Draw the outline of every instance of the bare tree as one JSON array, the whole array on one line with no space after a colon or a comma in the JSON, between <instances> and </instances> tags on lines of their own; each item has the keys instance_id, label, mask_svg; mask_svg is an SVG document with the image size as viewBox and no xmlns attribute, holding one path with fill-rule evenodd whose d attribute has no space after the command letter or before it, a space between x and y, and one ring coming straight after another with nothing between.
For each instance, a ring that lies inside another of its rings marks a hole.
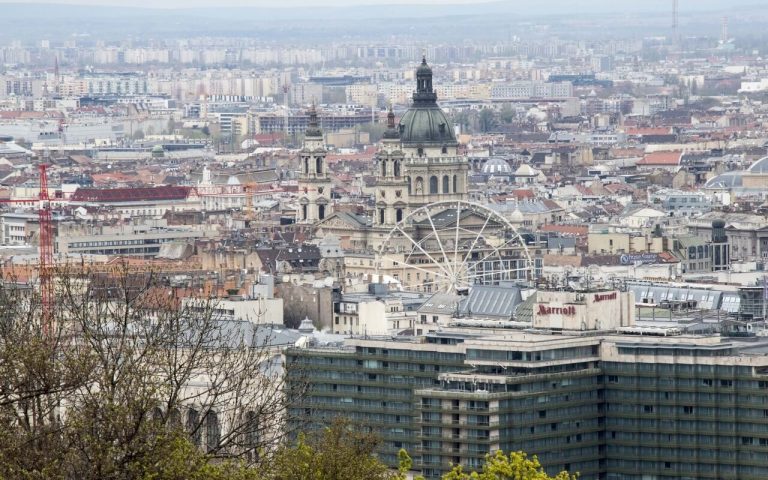
<instances>
[{"instance_id":1,"label":"bare tree","mask_svg":"<svg viewBox=\"0 0 768 480\"><path fill-rule=\"evenodd\" d=\"M293 384L287 393L281 352L270 329L259 329L254 323L229 320L216 307L216 299L202 298L182 302L182 293L165 285L162 277L151 272L135 272L125 263L106 273L80 268L62 267L57 270L53 333L45 338L40 332L40 301L34 290L0 286L0 431L14 433L7 438L0 432L0 476L16 477L49 468L41 478L135 478L154 468L162 468L162 454L180 438L188 438L208 460L237 458L257 465L285 435L290 405L302 395L304 389ZM42 452L39 458L12 458L33 441Z\"/></svg>"}]
</instances>

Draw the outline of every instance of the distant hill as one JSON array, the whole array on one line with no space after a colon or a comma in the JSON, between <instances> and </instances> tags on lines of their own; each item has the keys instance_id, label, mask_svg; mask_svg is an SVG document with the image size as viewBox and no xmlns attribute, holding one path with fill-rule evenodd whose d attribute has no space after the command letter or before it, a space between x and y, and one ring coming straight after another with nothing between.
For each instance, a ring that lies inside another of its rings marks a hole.
<instances>
[{"instance_id":1,"label":"distant hill","mask_svg":"<svg viewBox=\"0 0 768 480\"><path fill-rule=\"evenodd\" d=\"M385 5L285 8L225 7L163 9L116 7L103 7L23 3L0 3L0 40L15 39L65 38L73 36L124 39L134 37L166 38L203 35L263 37L272 40L298 39L309 40L339 36L369 38L381 35L406 33L429 39L458 40L496 35L509 30L511 25L524 21L566 21L578 18L596 22L600 18L617 16L640 21L628 23L629 30L607 21L603 32L578 32L611 34L610 26L618 33L633 33L632 28L668 29L671 19L671 0L548 0L530 1L508 0L494 2L436 6L432 5ZM756 22L755 14L766 16L768 5L751 0L680 0L681 25L685 25L687 20L698 15L709 15L707 22L712 23L713 13L743 16ZM732 21L732 30L738 29L738 24ZM565 27L564 33L574 33Z\"/></svg>"}]
</instances>

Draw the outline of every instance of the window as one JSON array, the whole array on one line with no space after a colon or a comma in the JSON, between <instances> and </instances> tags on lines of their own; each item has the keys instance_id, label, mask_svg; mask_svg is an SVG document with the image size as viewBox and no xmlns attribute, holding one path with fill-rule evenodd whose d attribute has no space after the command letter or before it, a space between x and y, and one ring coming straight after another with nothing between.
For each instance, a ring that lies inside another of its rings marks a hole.
<instances>
[{"instance_id":1,"label":"window","mask_svg":"<svg viewBox=\"0 0 768 480\"><path fill-rule=\"evenodd\" d=\"M186 428L190 435L191 441L195 446L200 447L202 438L201 431L199 427L199 412L195 409L190 409L187 413L187 417Z\"/></svg>"},{"instance_id":2,"label":"window","mask_svg":"<svg viewBox=\"0 0 768 480\"><path fill-rule=\"evenodd\" d=\"M438 180L437 176L431 176L430 178L429 191L430 194L437 194L438 192Z\"/></svg>"},{"instance_id":3,"label":"window","mask_svg":"<svg viewBox=\"0 0 768 480\"><path fill-rule=\"evenodd\" d=\"M644 413L653 413L654 411L654 407L651 405L644 405L643 409Z\"/></svg>"},{"instance_id":4,"label":"window","mask_svg":"<svg viewBox=\"0 0 768 480\"><path fill-rule=\"evenodd\" d=\"M446 194L451 192L450 191L450 180L448 175L444 175L442 181L442 193Z\"/></svg>"},{"instance_id":5,"label":"window","mask_svg":"<svg viewBox=\"0 0 768 480\"><path fill-rule=\"evenodd\" d=\"M693 406L684 406L683 409L683 413L688 414L693 414L694 409Z\"/></svg>"},{"instance_id":6,"label":"window","mask_svg":"<svg viewBox=\"0 0 768 480\"><path fill-rule=\"evenodd\" d=\"M206 442L207 451L210 452L217 448L220 440L220 429L218 417L216 413L210 410L205 416Z\"/></svg>"}]
</instances>

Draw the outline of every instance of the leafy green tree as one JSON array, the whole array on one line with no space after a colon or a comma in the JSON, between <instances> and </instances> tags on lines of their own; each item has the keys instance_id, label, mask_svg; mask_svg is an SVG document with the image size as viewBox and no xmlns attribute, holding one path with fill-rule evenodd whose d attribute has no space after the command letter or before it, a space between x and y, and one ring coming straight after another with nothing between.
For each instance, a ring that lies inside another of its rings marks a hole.
<instances>
[{"instance_id":1,"label":"leafy green tree","mask_svg":"<svg viewBox=\"0 0 768 480\"><path fill-rule=\"evenodd\" d=\"M465 472L461 465L454 466L450 472L443 476L443 480L576 480L578 475L572 475L564 471L553 477L548 476L535 456L529 458L525 452L511 452L507 456L499 449L495 454L486 456L486 461L481 472Z\"/></svg>"},{"instance_id":2,"label":"leafy green tree","mask_svg":"<svg viewBox=\"0 0 768 480\"><path fill-rule=\"evenodd\" d=\"M504 124L508 124L512 123L516 115L514 109L509 104L505 104L502 108L500 112L499 117Z\"/></svg>"},{"instance_id":3,"label":"leafy green tree","mask_svg":"<svg viewBox=\"0 0 768 480\"><path fill-rule=\"evenodd\" d=\"M489 108L485 108L480 111L478 120L480 130L485 133L489 132L495 128L498 124L498 121L495 110Z\"/></svg>"},{"instance_id":4,"label":"leafy green tree","mask_svg":"<svg viewBox=\"0 0 768 480\"><path fill-rule=\"evenodd\" d=\"M310 436L300 435L295 445L287 445L280 448L271 461L264 476L265 480L404 480L413 463L405 451L401 451L399 457L401 465L397 472L393 471L375 457L374 452L380 444L379 438L374 434L357 427L339 418L322 431Z\"/></svg>"}]
</instances>

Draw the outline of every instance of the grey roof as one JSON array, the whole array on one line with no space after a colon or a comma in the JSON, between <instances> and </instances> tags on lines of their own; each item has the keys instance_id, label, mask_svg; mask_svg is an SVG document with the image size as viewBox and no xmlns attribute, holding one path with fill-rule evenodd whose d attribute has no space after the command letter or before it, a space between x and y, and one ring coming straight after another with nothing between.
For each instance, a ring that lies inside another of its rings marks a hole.
<instances>
[{"instance_id":1,"label":"grey roof","mask_svg":"<svg viewBox=\"0 0 768 480\"><path fill-rule=\"evenodd\" d=\"M370 220L365 217L347 212L342 211L336 212L332 215L339 217L348 223L355 224L361 227L368 227L371 225Z\"/></svg>"},{"instance_id":2,"label":"grey roof","mask_svg":"<svg viewBox=\"0 0 768 480\"><path fill-rule=\"evenodd\" d=\"M763 157L752 164L748 169L749 173L761 174L768 173L768 157Z\"/></svg>"},{"instance_id":3,"label":"grey roof","mask_svg":"<svg viewBox=\"0 0 768 480\"><path fill-rule=\"evenodd\" d=\"M707 310L722 310L730 312L737 312L740 301L737 293L711 289L683 287L637 283L629 283L626 288L634 293L636 303L658 304L665 301L695 301L698 307Z\"/></svg>"},{"instance_id":4,"label":"grey roof","mask_svg":"<svg viewBox=\"0 0 768 480\"><path fill-rule=\"evenodd\" d=\"M435 214L431 214L429 219L425 218L426 219L413 222L414 225L431 226L430 218L435 227L444 227L456 224L456 208L449 208ZM486 218L484 214L474 210L462 209L460 219L463 220L472 215L477 215L483 218Z\"/></svg>"},{"instance_id":5,"label":"grey roof","mask_svg":"<svg viewBox=\"0 0 768 480\"><path fill-rule=\"evenodd\" d=\"M711 179L705 184L705 188L723 189L741 187L743 186L743 176L742 172L726 172Z\"/></svg>"},{"instance_id":6,"label":"grey roof","mask_svg":"<svg viewBox=\"0 0 768 480\"><path fill-rule=\"evenodd\" d=\"M402 144L412 146L433 144L444 145L455 145L457 141L451 124L444 113L436 104L429 106L415 106L408 110L403 116L400 121L400 136Z\"/></svg>"},{"instance_id":7,"label":"grey roof","mask_svg":"<svg viewBox=\"0 0 768 480\"><path fill-rule=\"evenodd\" d=\"M469 294L460 305L460 314L470 316L485 317L512 318L515 309L522 301L521 291L519 287L509 286L482 286L472 286Z\"/></svg>"},{"instance_id":8,"label":"grey roof","mask_svg":"<svg viewBox=\"0 0 768 480\"><path fill-rule=\"evenodd\" d=\"M417 311L421 313L427 313L450 314L456 312L457 306L463 298L459 295L444 293L436 293L425 302L421 306Z\"/></svg>"}]
</instances>

